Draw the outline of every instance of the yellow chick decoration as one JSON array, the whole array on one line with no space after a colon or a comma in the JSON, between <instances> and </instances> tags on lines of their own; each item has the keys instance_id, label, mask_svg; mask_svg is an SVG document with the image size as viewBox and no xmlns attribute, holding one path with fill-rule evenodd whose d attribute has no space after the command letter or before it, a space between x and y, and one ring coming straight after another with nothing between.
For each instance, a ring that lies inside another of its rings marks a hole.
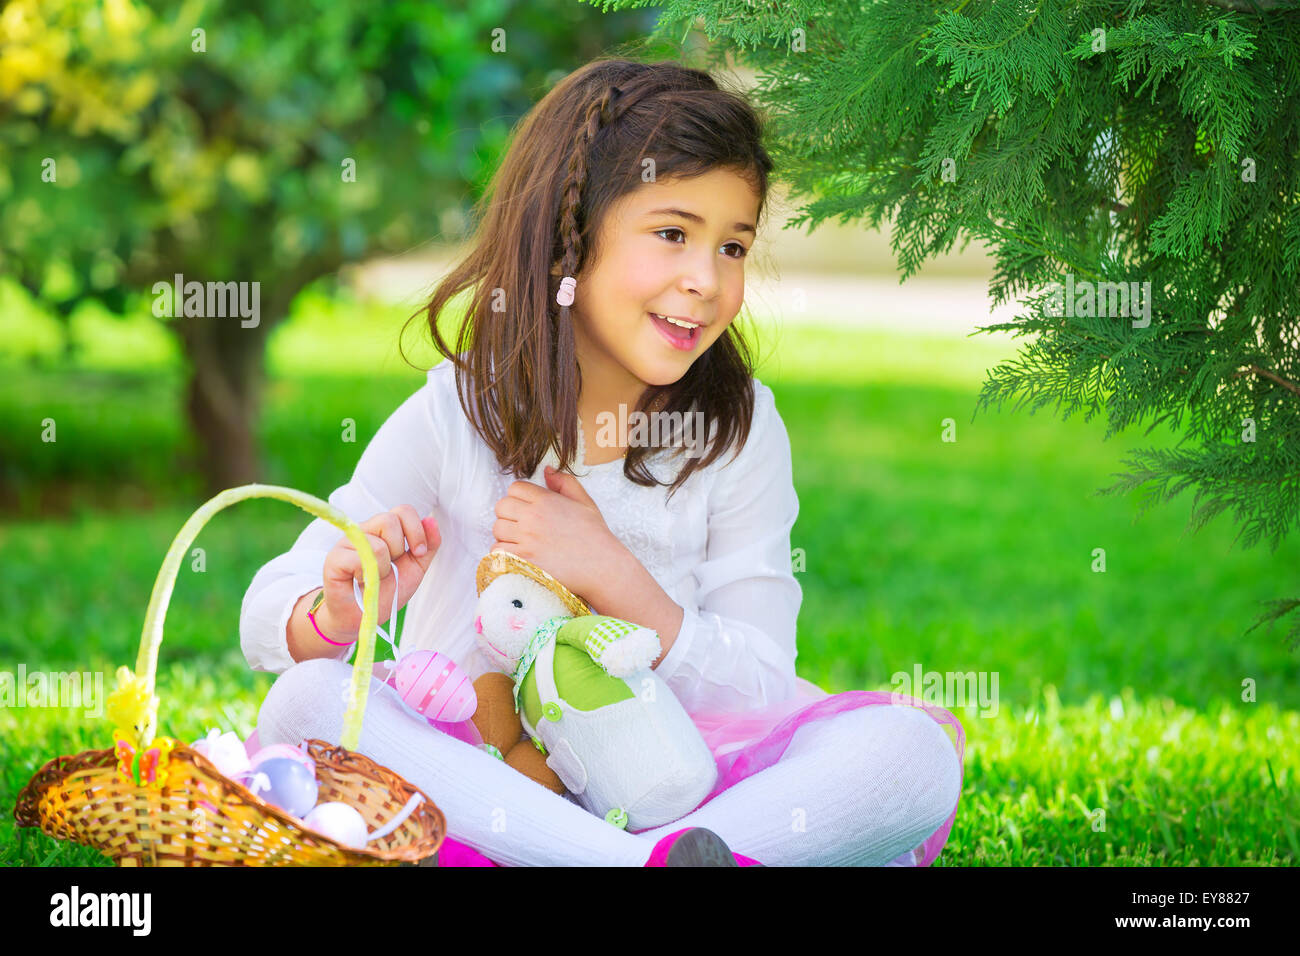
<instances>
[{"instance_id":1,"label":"yellow chick decoration","mask_svg":"<svg viewBox=\"0 0 1300 956\"><path fill-rule=\"evenodd\" d=\"M107 719L113 724L117 734L131 742L138 748L144 744L146 738L154 733L159 698L150 694L144 678L133 674L128 666L120 666L116 672L117 686L105 699L105 711Z\"/></svg>"},{"instance_id":2,"label":"yellow chick decoration","mask_svg":"<svg viewBox=\"0 0 1300 956\"><path fill-rule=\"evenodd\" d=\"M159 699L149 693L145 679L134 675L128 667L122 666L116 672L117 688L108 695L105 702L106 717L114 724L114 748L117 759L117 769L124 777L133 779L137 785L146 785L158 790L166 785L168 779L167 766L175 741L167 737L153 739L148 747L143 742L154 734Z\"/></svg>"}]
</instances>

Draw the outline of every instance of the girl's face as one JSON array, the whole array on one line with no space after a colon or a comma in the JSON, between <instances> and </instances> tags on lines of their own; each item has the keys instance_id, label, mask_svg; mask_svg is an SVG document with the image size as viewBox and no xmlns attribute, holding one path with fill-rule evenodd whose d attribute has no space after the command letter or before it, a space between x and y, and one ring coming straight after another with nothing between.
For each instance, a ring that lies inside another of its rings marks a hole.
<instances>
[{"instance_id":1,"label":"girl's face","mask_svg":"<svg viewBox=\"0 0 1300 956\"><path fill-rule=\"evenodd\" d=\"M616 202L604 219L596 247L598 258L578 279L573 306L577 355L586 387L589 383L597 400L605 402L617 396L633 404L647 386L676 383L725 330L739 310L744 298L744 259L755 240L759 197L753 187L734 171L715 170L692 178L645 183ZM691 332L654 318L652 313L685 321L696 327Z\"/></svg>"}]
</instances>

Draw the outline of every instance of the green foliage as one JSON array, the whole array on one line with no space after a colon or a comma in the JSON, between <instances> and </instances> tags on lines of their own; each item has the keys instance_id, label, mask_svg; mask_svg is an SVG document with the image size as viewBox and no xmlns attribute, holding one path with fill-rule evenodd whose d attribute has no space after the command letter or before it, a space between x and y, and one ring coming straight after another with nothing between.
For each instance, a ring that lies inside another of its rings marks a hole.
<instances>
[{"instance_id":1,"label":"green foliage","mask_svg":"<svg viewBox=\"0 0 1300 956\"><path fill-rule=\"evenodd\" d=\"M1127 464L1135 470L1101 493L1121 493L1149 483L1154 500L1196 487L1194 528L1228 508L1242 525L1245 546L1267 539L1275 550L1300 514L1300 132L1300 12L1294 2L1239 3L1234 0L980 0L745 3L722 1L667 3L657 31L670 38L697 16L712 41L709 66L730 54L758 71L757 97L768 112L777 172L806 203L790 226L862 219L871 227L892 222L892 244L904 280L928 259L974 239L988 245L997 261L989 289L995 304L1017 299L1026 310L1016 321L981 328L1033 337L1017 358L989 371L978 411L1004 404L1107 415L1107 436L1147 419L1185 429L1188 450L1139 452ZM1112 301L1100 311L1087 298L1103 284L1151 284L1141 318ZM1080 284L1079 302L1059 294L1067 282ZM1300 642L1300 618L1290 633Z\"/></svg>"},{"instance_id":2,"label":"green foliage","mask_svg":"<svg viewBox=\"0 0 1300 956\"><path fill-rule=\"evenodd\" d=\"M642 33L644 13L600 18L561 0L488 0L456 6L407 0L378 4L344 0L294 0L274 3L107 0L15 0L0 15L0 277L11 276L64 320L66 358L73 351L72 312L92 297L117 314L158 315L188 358L189 387L182 404L200 451L196 463L209 493L258 479L260 453L255 436L268 334L288 316L296 296L318 279L330 287L346 263L463 236L516 120L558 79L592 57ZM241 316L216 305L217 285L243 295ZM171 302L172 281L185 282L185 309ZM209 307L192 308L201 298L206 283Z\"/></svg>"},{"instance_id":3,"label":"green foliage","mask_svg":"<svg viewBox=\"0 0 1300 956\"><path fill-rule=\"evenodd\" d=\"M559 77L610 46L639 34L645 14L595 18L568 3L507 0L449 5L408 0L380 4L335 0L274 3L111 0L14 0L0 19L0 272L14 277L65 315L86 298L101 298L113 312L149 310L134 298L179 271L206 280L261 281L267 322L281 320L293 295L314 278L367 255L401 251L436 238L458 240L518 117ZM347 163L355 163L355 182L344 177Z\"/></svg>"}]
</instances>

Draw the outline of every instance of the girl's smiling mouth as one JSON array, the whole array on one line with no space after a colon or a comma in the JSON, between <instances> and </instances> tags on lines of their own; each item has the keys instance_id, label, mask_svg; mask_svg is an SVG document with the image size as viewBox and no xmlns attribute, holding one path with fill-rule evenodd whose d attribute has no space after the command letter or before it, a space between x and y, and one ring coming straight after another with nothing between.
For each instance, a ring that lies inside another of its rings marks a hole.
<instances>
[{"instance_id":1,"label":"girl's smiling mouth","mask_svg":"<svg viewBox=\"0 0 1300 956\"><path fill-rule=\"evenodd\" d=\"M654 313L647 313L656 329L667 342L676 349L684 351L693 350L700 337L699 325L686 329L672 323Z\"/></svg>"}]
</instances>

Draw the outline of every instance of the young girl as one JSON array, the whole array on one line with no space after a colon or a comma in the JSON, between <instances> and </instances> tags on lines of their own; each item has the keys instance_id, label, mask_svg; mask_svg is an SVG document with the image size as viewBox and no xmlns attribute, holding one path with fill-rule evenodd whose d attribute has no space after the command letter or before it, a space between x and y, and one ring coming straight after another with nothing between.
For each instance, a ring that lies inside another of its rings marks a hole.
<instances>
[{"instance_id":1,"label":"young girl","mask_svg":"<svg viewBox=\"0 0 1300 956\"><path fill-rule=\"evenodd\" d=\"M352 480L329 497L366 531L380 565L380 617L411 600L401 650L441 649L475 678L492 667L477 651L473 627L476 565L492 548L504 548L545 569L598 612L654 628L664 649L654 666L698 725L719 764L719 785L696 810L672 824L639 833L621 830L407 711L391 688L373 680L358 749L428 793L445 813L450 836L503 865L647 865L671 861L678 843L725 849L766 865L928 865L939 854L953 822L961 786L963 736L949 712L877 691L829 694L795 676L796 621L803 592L791 573L790 532L798 512L788 436L769 389L753 377L747 345L732 324L744 297L744 258L755 240L772 168L756 114L741 95L722 90L708 74L674 64L597 60L564 79L524 119L486 197L472 250L422 310L443 361L381 427L362 455ZM280 674L258 715L260 743L338 738L360 616L353 585L360 577L359 555L333 525L316 519L289 550L258 571L243 602L240 641L251 667ZM632 412L701 413L708 427L697 443L650 447L607 426ZM436 321L450 298L471 289L455 351L441 338Z\"/></svg>"}]
</instances>

